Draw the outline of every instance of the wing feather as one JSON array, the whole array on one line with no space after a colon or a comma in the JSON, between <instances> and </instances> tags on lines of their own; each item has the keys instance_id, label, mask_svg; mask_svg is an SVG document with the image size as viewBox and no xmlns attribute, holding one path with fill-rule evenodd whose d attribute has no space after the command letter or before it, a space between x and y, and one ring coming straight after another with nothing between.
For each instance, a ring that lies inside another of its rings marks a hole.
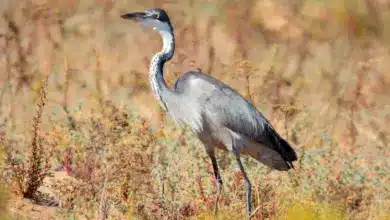
<instances>
[{"instance_id":1,"label":"wing feather","mask_svg":"<svg viewBox=\"0 0 390 220\"><path fill-rule=\"evenodd\" d=\"M203 109L214 120L233 131L239 134L241 134L272 149L281 154L282 157L287 161L293 161L297 160L297 155L291 147L275 130L265 117L249 102L234 90L225 84L218 84L212 92L211 94L204 103Z\"/></svg>"}]
</instances>

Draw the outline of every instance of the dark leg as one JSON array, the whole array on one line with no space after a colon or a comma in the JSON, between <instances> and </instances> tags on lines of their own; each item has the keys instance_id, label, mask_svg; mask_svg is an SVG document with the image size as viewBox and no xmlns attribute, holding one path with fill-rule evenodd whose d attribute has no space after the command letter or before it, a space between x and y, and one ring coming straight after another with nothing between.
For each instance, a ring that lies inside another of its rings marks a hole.
<instances>
[{"instance_id":1,"label":"dark leg","mask_svg":"<svg viewBox=\"0 0 390 220\"><path fill-rule=\"evenodd\" d=\"M243 166L241 161L239 152L237 152L236 150L233 152L236 158L237 163L240 169L244 176L245 182L246 195L247 209L247 213L249 217L251 214L252 209L251 202L251 196L252 192L251 187L251 183Z\"/></svg>"},{"instance_id":2,"label":"dark leg","mask_svg":"<svg viewBox=\"0 0 390 220\"><path fill-rule=\"evenodd\" d=\"M214 154L214 152L207 152L212 162L212 164L216 181L217 181L217 189L214 202L214 214L216 217L218 210L218 204L219 196L221 192L222 184L222 180L219 171L216 158Z\"/></svg>"}]
</instances>

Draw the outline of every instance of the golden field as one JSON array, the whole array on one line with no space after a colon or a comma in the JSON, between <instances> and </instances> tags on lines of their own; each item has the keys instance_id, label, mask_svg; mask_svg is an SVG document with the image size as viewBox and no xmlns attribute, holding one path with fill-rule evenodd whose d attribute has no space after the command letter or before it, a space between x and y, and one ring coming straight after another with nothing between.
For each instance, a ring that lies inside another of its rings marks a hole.
<instances>
[{"instance_id":1,"label":"golden field","mask_svg":"<svg viewBox=\"0 0 390 220\"><path fill-rule=\"evenodd\" d=\"M165 79L171 87L184 71L199 69L230 85L253 103L272 123L278 132L290 142L298 155L295 171L283 172L272 171L248 157L243 159L253 185L254 219L390 219L390 130L390 1L384 0L244 0L165 1L161 0L83 0L2 0L0 4L0 136L0 219L214 219L212 213L215 185L211 163L201 144L188 128L179 128L160 108L149 87L148 68L150 57L161 48L161 41L157 33L120 18L121 14L156 7L164 8L171 18L176 37L176 52L172 61L165 65ZM245 219L245 196L242 177L230 155L219 151L217 155L224 184L219 206L220 214L216 219Z\"/></svg>"}]
</instances>

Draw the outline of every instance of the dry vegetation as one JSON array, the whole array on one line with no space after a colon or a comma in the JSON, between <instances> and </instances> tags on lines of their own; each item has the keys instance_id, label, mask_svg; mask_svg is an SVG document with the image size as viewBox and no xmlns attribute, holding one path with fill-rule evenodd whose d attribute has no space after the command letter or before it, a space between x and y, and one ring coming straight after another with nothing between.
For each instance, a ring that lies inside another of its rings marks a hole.
<instances>
[{"instance_id":1,"label":"dry vegetation","mask_svg":"<svg viewBox=\"0 0 390 220\"><path fill-rule=\"evenodd\" d=\"M171 86L184 71L198 68L229 84L254 103L272 122L278 131L291 142L299 155L296 172L271 172L265 167L248 158L244 160L253 183L255 212L252 219L390 219L390 193L389 131L390 115L390 2L386 0L264 0L228 1L96 0L71 0L67 1L43 0L2 0L0 4L0 149L0 219L212 219L212 208L215 185L211 164L200 144L187 128L177 128L161 111L149 90L147 68L152 53L160 49L161 43L157 34L119 18L121 13L153 7L164 7L172 18L177 40L177 50L173 61L166 65L166 79ZM219 219L241 219L245 213L244 193L242 176L229 155L217 154L224 182Z\"/></svg>"}]
</instances>

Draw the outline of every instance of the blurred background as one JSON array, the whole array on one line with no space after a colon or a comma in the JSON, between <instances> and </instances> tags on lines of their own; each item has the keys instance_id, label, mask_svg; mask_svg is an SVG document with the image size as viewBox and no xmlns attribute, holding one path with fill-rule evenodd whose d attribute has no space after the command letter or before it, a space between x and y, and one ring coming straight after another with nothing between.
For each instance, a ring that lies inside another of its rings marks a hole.
<instances>
[{"instance_id":1,"label":"blurred background","mask_svg":"<svg viewBox=\"0 0 390 220\"><path fill-rule=\"evenodd\" d=\"M286 172L271 171L248 158L244 160L254 185L254 219L390 219L390 193L389 131L390 115L390 0L199 0L67 0L2 0L0 4L0 147L1 163L0 210L5 218L30 219L212 219L212 210L215 188L211 164L201 144L188 129L176 127L160 108L149 87L148 67L151 56L161 48L161 40L157 33L120 18L121 14L159 6L167 11L175 31L176 51L173 60L165 66L165 79L171 87L183 72L198 69L230 85L254 104L272 123L278 132L290 142L298 154L296 171ZM230 155L218 154L224 186L220 207L220 219L242 219L245 213L245 201L242 177Z\"/></svg>"}]
</instances>

